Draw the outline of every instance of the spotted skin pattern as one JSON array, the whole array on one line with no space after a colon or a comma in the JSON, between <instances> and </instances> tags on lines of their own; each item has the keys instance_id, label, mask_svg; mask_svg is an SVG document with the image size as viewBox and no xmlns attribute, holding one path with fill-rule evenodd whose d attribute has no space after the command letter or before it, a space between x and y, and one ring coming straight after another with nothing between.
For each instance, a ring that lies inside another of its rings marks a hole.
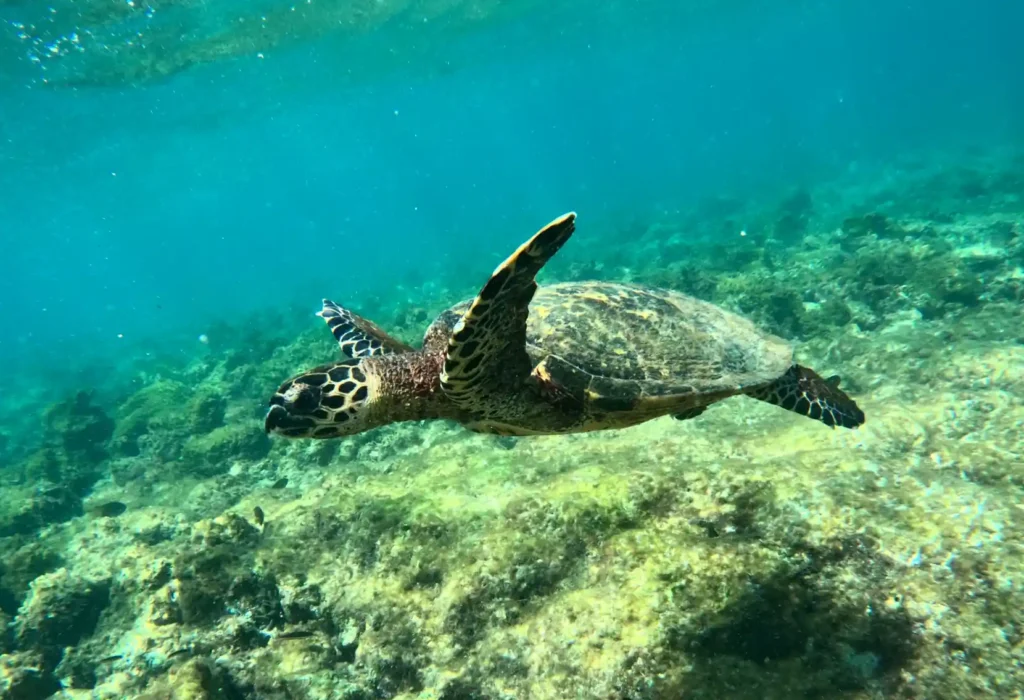
<instances>
[{"instance_id":1,"label":"spotted skin pattern","mask_svg":"<svg viewBox=\"0 0 1024 700\"><path fill-rule=\"evenodd\" d=\"M854 428L864 423L865 417L863 412L839 387L840 379L837 375L825 380L812 370L798 365L793 365L782 377L764 386L747 391L747 395L811 418L830 426L839 426L847 428Z\"/></svg>"},{"instance_id":2,"label":"spotted skin pattern","mask_svg":"<svg viewBox=\"0 0 1024 700\"><path fill-rule=\"evenodd\" d=\"M839 377L824 378L794 362L791 344L759 329L748 320L709 303L669 290L603 282L575 282L537 287L534 276L574 232L575 214L567 214L541 230L498 267L476 297L442 312L428 328L419 351L400 344L370 322L326 300L322 314L349 359L309 370L284 382L270 400L266 431L291 438L335 438L403 420L449 419L478 432L522 436L624 428L666 415L685 421L701 415L707 407L732 396L743 395L767 402L835 427L854 428L864 423L864 412L839 387Z\"/></svg>"},{"instance_id":3,"label":"spotted skin pattern","mask_svg":"<svg viewBox=\"0 0 1024 700\"><path fill-rule=\"evenodd\" d=\"M265 419L265 431L278 433L286 437L304 437L325 438L338 437L344 433L345 424L355 418L364 402L368 399L370 390L368 380L359 360L349 360L344 362L316 367L283 383L270 400L270 409Z\"/></svg>"},{"instance_id":4,"label":"spotted skin pattern","mask_svg":"<svg viewBox=\"0 0 1024 700\"><path fill-rule=\"evenodd\" d=\"M328 299L323 299L321 311L316 314L324 319L338 343L342 353L347 357L352 358L380 355L388 353L411 352L412 348L391 337L375 324L342 307Z\"/></svg>"}]
</instances>

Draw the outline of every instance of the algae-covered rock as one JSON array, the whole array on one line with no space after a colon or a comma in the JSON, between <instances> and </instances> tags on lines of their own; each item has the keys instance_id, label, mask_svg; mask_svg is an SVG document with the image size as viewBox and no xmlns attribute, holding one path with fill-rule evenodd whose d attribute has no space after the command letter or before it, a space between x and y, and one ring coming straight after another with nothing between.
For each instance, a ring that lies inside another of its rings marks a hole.
<instances>
[{"instance_id":1,"label":"algae-covered rock","mask_svg":"<svg viewBox=\"0 0 1024 700\"><path fill-rule=\"evenodd\" d=\"M204 625L213 623L226 614L243 615L248 622L255 626L256 642L259 631L276 627L283 623L284 617L280 591L272 572L255 572L252 548L259 539L259 530L237 515L230 515L197 527L196 546L178 555L172 565L176 595L176 616L184 623L190 625Z\"/></svg>"},{"instance_id":2,"label":"algae-covered rock","mask_svg":"<svg viewBox=\"0 0 1024 700\"><path fill-rule=\"evenodd\" d=\"M194 474L208 476L226 472L235 460L255 461L264 458L270 451L271 443L266 434L253 423L234 423L214 429L207 434L191 436L184 445L182 456L188 471Z\"/></svg>"},{"instance_id":3,"label":"algae-covered rock","mask_svg":"<svg viewBox=\"0 0 1024 700\"><path fill-rule=\"evenodd\" d=\"M842 327L854 320L854 312L846 301L837 297L831 297L822 303L805 306L805 312L802 318L802 326L807 336L822 336L831 331L836 327Z\"/></svg>"},{"instance_id":4,"label":"algae-covered rock","mask_svg":"<svg viewBox=\"0 0 1024 700\"><path fill-rule=\"evenodd\" d=\"M671 602L660 611L669 648L693 657L700 670L681 685L693 684L724 695L737 678L750 672L750 683L756 683L767 666L769 676L779 674L778 683L786 683L776 665L796 664L805 675L804 686L822 694L835 687L856 690L893 680L885 676L903 667L913 655L917 642L913 624L904 610L887 608L886 567L871 559L873 553L854 542L847 546L803 553L769 550L751 544L745 553L744 571L735 578L727 577L736 588L722 596L723 606L713 603L694 570L673 581ZM721 587L723 569L715 573L716 585Z\"/></svg>"},{"instance_id":5,"label":"algae-covered rock","mask_svg":"<svg viewBox=\"0 0 1024 700\"><path fill-rule=\"evenodd\" d=\"M213 622L233 609L244 612L259 629L275 627L284 621L279 591L272 575L259 575L248 569L252 561L238 555L226 545L183 555L175 560L173 568L177 590L177 601L181 621L189 625L201 625Z\"/></svg>"},{"instance_id":6,"label":"algae-covered rock","mask_svg":"<svg viewBox=\"0 0 1024 700\"><path fill-rule=\"evenodd\" d=\"M224 425L225 412L227 407L227 400L223 394L206 390L198 393L189 401L185 409L187 416L187 429L193 434L199 434L208 433Z\"/></svg>"},{"instance_id":7,"label":"algae-covered rock","mask_svg":"<svg viewBox=\"0 0 1024 700\"><path fill-rule=\"evenodd\" d=\"M969 264L962 258L948 254L934 257L923 265L916 278L916 284L927 297L939 301L932 314L925 313L925 318L950 311L950 307L970 307L978 305L985 290L985 286L981 278L969 269Z\"/></svg>"},{"instance_id":8,"label":"algae-covered rock","mask_svg":"<svg viewBox=\"0 0 1024 700\"><path fill-rule=\"evenodd\" d=\"M495 623L501 625L514 624L536 598L549 596L574 573L591 550L610 534L634 524L636 517L625 502L611 503L581 497L579 501L554 503L536 498L529 498L510 503L505 512L506 523L485 546L487 557L470 569L470 579L460 582L459 587L464 592L453 604L446 618L446 628L460 643L470 643Z\"/></svg>"},{"instance_id":9,"label":"algae-covered rock","mask_svg":"<svg viewBox=\"0 0 1024 700\"><path fill-rule=\"evenodd\" d=\"M211 664L206 659L193 659L172 669L169 675L169 680L176 698L182 700L217 700L225 696L223 684Z\"/></svg>"},{"instance_id":10,"label":"algae-covered rock","mask_svg":"<svg viewBox=\"0 0 1024 700\"><path fill-rule=\"evenodd\" d=\"M42 700L61 690L61 684L52 673L44 668L45 664L36 653L18 653L16 654L0 654L0 697L4 700Z\"/></svg>"},{"instance_id":11,"label":"algae-covered rock","mask_svg":"<svg viewBox=\"0 0 1024 700\"><path fill-rule=\"evenodd\" d=\"M48 525L65 522L82 514L82 497L66 485L52 486L44 485L27 491L20 503L7 503L9 510L5 513L0 513L0 537L22 534L30 534Z\"/></svg>"},{"instance_id":12,"label":"algae-covered rock","mask_svg":"<svg viewBox=\"0 0 1024 700\"><path fill-rule=\"evenodd\" d=\"M233 680L228 672L207 658L193 658L174 666L164 675L156 679L147 690L136 696L138 700L238 700L239 698L252 697L247 688L241 687Z\"/></svg>"},{"instance_id":13,"label":"algae-covered rock","mask_svg":"<svg viewBox=\"0 0 1024 700\"><path fill-rule=\"evenodd\" d=\"M706 300L712 299L720 279L704 267L686 261L671 263L667 265L648 270L638 277L637 281L646 285L674 289L695 297Z\"/></svg>"},{"instance_id":14,"label":"algae-covered rock","mask_svg":"<svg viewBox=\"0 0 1024 700\"><path fill-rule=\"evenodd\" d=\"M73 646L93 632L103 611L109 602L111 584L106 580L87 580L76 576L63 567L51 573L42 575L31 583L29 595L19 610L14 625L16 642L19 649L37 651L48 668L53 668L60 660L64 647Z\"/></svg>"},{"instance_id":15,"label":"algae-covered rock","mask_svg":"<svg viewBox=\"0 0 1024 700\"><path fill-rule=\"evenodd\" d=\"M46 427L42 444L27 456L15 467L21 474L23 480L31 483L45 480L69 489L77 495L85 494L102 474L101 463L108 457L108 442L113 434L114 424L102 409L92 404L92 395L87 392L79 392L71 401L55 403L45 410L44 419Z\"/></svg>"},{"instance_id":16,"label":"algae-covered rock","mask_svg":"<svg viewBox=\"0 0 1024 700\"><path fill-rule=\"evenodd\" d=\"M92 394L80 390L70 402L60 402L53 405L46 411L44 418L49 433L60 436L61 444L71 459L98 462L107 457L106 444L114 433L114 422L102 409L92 403Z\"/></svg>"},{"instance_id":17,"label":"algae-covered rock","mask_svg":"<svg viewBox=\"0 0 1024 700\"><path fill-rule=\"evenodd\" d=\"M13 650L13 641L10 627L11 619L4 609L0 606L0 655L6 654Z\"/></svg>"},{"instance_id":18,"label":"algae-covered rock","mask_svg":"<svg viewBox=\"0 0 1024 700\"><path fill-rule=\"evenodd\" d=\"M15 538L0 540L2 563L0 567L0 608L12 616L16 614L28 592L30 583L39 576L57 569L64 563L64 558L55 550L54 543L32 537L27 539Z\"/></svg>"},{"instance_id":19,"label":"algae-covered rock","mask_svg":"<svg viewBox=\"0 0 1024 700\"><path fill-rule=\"evenodd\" d=\"M807 233L811 217L813 213L813 199L811 194L807 189L801 188L784 198L778 208L777 216L773 228L774 237L783 241L792 241L799 240Z\"/></svg>"},{"instance_id":20,"label":"algae-covered rock","mask_svg":"<svg viewBox=\"0 0 1024 700\"><path fill-rule=\"evenodd\" d=\"M52 447L41 447L33 452L22 461L19 466L21 470L24 481L31 483L45 480L55 484L61 481L63 463L58 452Z\"/></svg>"},{"instance_id":21,"label":"algae-covered rock","mask_svg":"<svg viewBox=\"0 0 1024 700\"><path fill-rule=\"evenodd\" d=\"M804 330L805 316L804 304L798 289L764 272L722 277L716 289L716 301L731 306L757 322L771 332L790 338L800 336Z\"/></svg>"},{"instance_id":22,"label":"algae-covered rock","mask_svg":"<svg viewBox=\"0 0 1024 700\"><path fill-rule=\"evenodd\" d=\"M144 447L163 458L170 459L176 457L178 449L176 432L184 430L186 421L182 408L189 399L189 392L183 384L168 380L159 380L148 385L129 397L122 403L117 412L114 432L111 441L112 451L121 456L132 456L140 454Z\"/></svg>"},{"instance_id":23,"label":"algae-covered rock","mask_svg":"<svg viewBox=\"0 0 1024 700\"><path fill-rule=\"evenodd\" d=\"M971 273L963 259L934 244L888 240L866 244L845 264L840 268L839 273L849 279L848 286L850 294L861 300L878 313L891 314L903 309L915 308L926 318L940 317L954 310L978 305L984 287L978 276Z\"/></svg>"},{"instance_id":24,"label":"algae-covered rock","mask_svg":"<svg viewBox=\"0 0 1024 700\"><path fill-rule=\"evenodd\" d=\"M879 239L894 238L901 238L904 234L904 230L895 222L888 217L880 213L869 213L869 214L847 218L842 224L840 240L844 248L856 249L870 242L871 237Z\"/></svg>"},{"instance_id":25,"label":"algae-covered rock","mask_svg":"<svg viewBox=\"0 0 1024 700\"><path fill-rule=\"evenodd\" d=\"M96 649L90 649L90 642L83 642L79 646L67 648L60 662L54 670L54 674L66 688L79 689L93 689L97 683L97 672L104 664L97 663L97 656Z\"/></svg>"}]
</instances>

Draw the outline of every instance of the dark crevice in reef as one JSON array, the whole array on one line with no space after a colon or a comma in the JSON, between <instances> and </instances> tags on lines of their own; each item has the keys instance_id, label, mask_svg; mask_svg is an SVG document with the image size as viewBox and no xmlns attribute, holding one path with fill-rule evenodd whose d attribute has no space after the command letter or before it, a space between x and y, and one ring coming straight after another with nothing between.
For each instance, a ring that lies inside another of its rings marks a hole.
<instances>
[{"instance_id":1,"label":"dark crevice in reef","mask_svg":"<svg viewBox=\"0 0 1024 700\"><path fill-rule=\"evenodd\" d=\"M564 510L534 498L526 498L509 505L505 514L511 529L506 539L516 544L495 555L494 568L479 572L466 594L446 613L445 630L460 647L467 648L476 644L491 627L515 624L534 607L537 601L551 595L578 574L587 554L616 532L637 526L645 512L630 513L623 509L608 509L595 504ZM655 506L658 498L640 506Z\"/></svg>"},{"instance_id":2,"label":"dark crevice in reef","mask_svg":"<svg viewBox=\"0 0 1024 700\"><path fill-rule=\"evenodd\" d=\"M886 567L855 542L836 550L822 551L807 550L808 563L793 570L785 568L766 578L750 581L746 592L697 625L672 631L669 635L669 646L698 660L688 687L725 688L720 678L723 668L736 661L757 664L770 675L780 662L799 661L823 697L841 695L843 691L885 688L897 679L899 670L914 658L916 643L913 622L899 604L886 599ZM868 583L858 595L850 595L847 586L852 575Z\"/></svg>"}]
</instances>

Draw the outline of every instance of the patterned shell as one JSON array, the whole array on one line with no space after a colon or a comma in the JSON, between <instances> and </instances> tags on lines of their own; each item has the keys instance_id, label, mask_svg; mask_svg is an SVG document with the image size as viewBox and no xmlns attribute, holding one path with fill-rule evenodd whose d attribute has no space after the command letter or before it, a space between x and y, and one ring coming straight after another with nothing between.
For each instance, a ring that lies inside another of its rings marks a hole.
<instances>
[{"instance_id":1,"label":"patterned shell","mask_svg":"<svg viewBox=\"0 0 1024 700\"><path fill-rule=\"evenodd\" d=\"M782 376L793 363L792 347L787 341L758 329L752 322L717 306L674 291L611 283L585 282L540 286L531 304L527 333L527 350L534 365L553 353L594 377L609 379L630 393L656 395L728 391L763 384Z\"/></svg>"}]
</instances>

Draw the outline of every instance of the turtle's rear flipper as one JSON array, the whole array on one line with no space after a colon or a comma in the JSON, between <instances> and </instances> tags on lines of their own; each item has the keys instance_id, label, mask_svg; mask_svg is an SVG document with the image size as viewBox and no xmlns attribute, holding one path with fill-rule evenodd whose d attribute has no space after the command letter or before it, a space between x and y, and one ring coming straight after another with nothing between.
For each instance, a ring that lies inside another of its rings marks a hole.
<instances>
[{"instance_id":1,"label":"turtle's rear flipper","mask_svg":"<svg viewBox=\"0 0 1024 700\"><path fill-rule=\"evenodd\" d=\"M506 414L501 408L502 400L517 400L512 398L523 385L531 370L531 364L526 351L526 329L530 303L537 287L534 277L574 232L575 213L569 213L552 222L521 246L497 268L454 328L448 342L444 366L441 376L441 386L447 396L460 408L483 413L492 412Z\"/></svg>"},{"instance_id":2,"label":"turtle's rear flipper","mask_svg":"<svg viewBox=\"0 0 1024 700\"><path fill-rule=\"evenodd\" d=\"M375 324L327 299L323 299L323 309L316 314L324 319L338 342L342 353L346 356L353 359L369 356L393 353L410 352L412 348L391 337Z\"/></svg>"},{"instance_id":3,"label":"turtle's rear flipper","mask_svg":"<svg viewBox=\"0 0 1024 700\"><path fill-rule=\"evenodd\" d=\"M850 397L838 387L840 382L838 375L824 379L812 370L795 364L780 378L770 384L748 391L748 395L820 421L827 425L854 428L866 422L864 413Z\"/></svg>"}]
</instances>

